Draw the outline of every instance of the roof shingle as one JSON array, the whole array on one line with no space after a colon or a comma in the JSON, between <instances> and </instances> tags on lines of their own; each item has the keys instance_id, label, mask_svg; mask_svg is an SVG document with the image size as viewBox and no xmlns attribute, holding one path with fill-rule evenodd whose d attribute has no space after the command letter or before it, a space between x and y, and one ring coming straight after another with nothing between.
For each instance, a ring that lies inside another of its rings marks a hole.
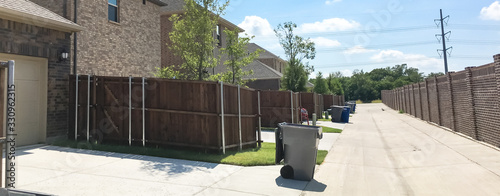
<instances>
[{"instance_id":1,"label":"roof shingle","mask_svg":"<svg viewBox=\"0 0 500 196\"><path fill-rule=\"evenodd\" d=\"M63 31L68 32L75 32L83 30L84 28L73 22L43 7L28 0L0 0L0 18L32 25L54 29Z\"/></svg>"}]
</instances>

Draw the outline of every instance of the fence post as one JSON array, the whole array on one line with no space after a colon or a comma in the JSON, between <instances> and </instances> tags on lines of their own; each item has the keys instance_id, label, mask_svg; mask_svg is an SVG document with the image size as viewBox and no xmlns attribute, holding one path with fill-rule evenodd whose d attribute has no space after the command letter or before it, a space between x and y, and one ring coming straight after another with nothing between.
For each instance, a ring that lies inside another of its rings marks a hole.
<instances>
[{"instance_id":1,"label":"fence post","mask_svg":"<svg viewBox=\"0 0 500 196\"><path fill-rule=\"evenodd\" d=\"M86 138L88 143L89 141L90 125L90 89L91 87L90 88L91 81L90 83L91 77L92 76L88 75L88 83L87 100L87 138Z\"/></svg>"},{"instance_id":2,"label":"fence post","mask_svg":"<svg viewBox=\"0 0 500 196\"><path fill-rule=\"evenodd\" d=\"M76 74L75 81L75 141L77 141L78 124L78 88L79 82L78 84L79 76L80 75Z\"/></svg>"},{"instance_id":3,"label":"fence post","mask_svg":"<svg viewBox=\"0 0 500 196\"><path fill-rule=\"evenodd\" d=\"M291 123L294 123L293 108L293 91L290 90L290 96L291 102L290 100L291 108Z\"/></svg>"},{"instance_id":4,"label":"fence post","mask_svg":"<svg viewBox=\"0 0 500 196\"><path fill-rule=\"evenodd\" d=\"M132 95L132 78L133 77L129 76L129 117L128 115L129 123L129 137L128 142L129 140L129 146L131 146L131 140L132 142L131 133L131 121L132 113L131 115L132 109L131 101Z\"/></svg>"},{"instance_id":5,"label":"fence post","mask_svg":"<svg viewBox=\"0 0 500 196\"><path fill-rule=\"evenodd\" d=\"M93 75L93 78L92 83L93 81L92 89L93 87L92 94L92 134L94 139L95 140L98 138L94 138L96 136L97 124L97 94L97 85L98 77L95 75Z\"/></svg>"},{"instance_id":6,"label":"fence post","mask_svg":"<svg viewBox=\"0 0 500 196\"><path fill-rule=\"evenodd\" d=\"M258 125L259 123L258 132L258 146L260 149L261 145L261 141L262 143L261 138L261 108L260 95L260 91L261 90L257 91L258 99Z\"/></svg>"},{"instance_id":7,"label":"fence post","mask_svg":"<svg viewBox=\"0 0 500 196\"><path fill-rule=\"evenodd\" d=\"M437 78L437 76L434 76L434 80L436 92L437 103L438 115L438 124L442 126L441 114L441 110L440 97L439 88Z\"/></svg>"},{"instance_id":8,"label":"fence post","mask_svg":"<svg viewBox=\"0 0 500 196\"><path fill-rule=\"evenodd\" d=\"M15 61L9 59L9 61L1 63L1 66L7 68L7 87L6 94L7 101L5 102L6 108L5 123L6 121L5 132L6 139L5 144L5 174L5 183L4 187L9 188L15 188L16 184L17 170L18 166L16 163L16 137L17 137L15 125L16 116L15 109L16 104L15 99L16 99L15 74Z\"/></svg>"},{"instance_id":9,"label":"fence post","mask_svg":"<svg viewBox=\"0 0 500 196\"><path fill-rule=\"evenodd\" d=\"M241 95L240 86L238 83L238 112L239 128L239 149L241 152L242 148L242 137L241 130L242 132L241 123Z\"/></svg>"},{"instance_id":10,"label":"fence post","mask_svg":"<svg viewBox=\"0 0 500 196\"><path fill-rule=\"evenodd\" d=\"M146 139L145 134L145 119L146 121L145 114L145 77L142 77L142 134L143 146L145 146Z\"/></svg>"},{"instance_id":11,"label":"fence post","mask_svg":"<svg viewBox=\"0 0 500 196\"><path fill-rule=\"evenodd\" d=\"M224 98L223 87L224 89L223 83L224 82L220 81L220 92L221 110L221 130L222 142L222 146L223 154L225 154L225 131L224 114Z\"/></svg>"},{"instance_id":12,"label":"fence post","mask_svg":"<svg viewBox=\"0 0 500 196\"><path fill-rule=\"evenodd\" d=\"M476 112L474 96L473 88L472 83L473 83L472 78L472 69L471 67L467 67L466 69L466 73L467 89L469 93L469 98L472 108L473 132L474 136L473 136L476 140L480 140L477 127Z\"/></svg>"},{"instance_id":13,"label":"fence post","mask_svg":"<svg viewBox=\"0 0 500 196\"><path fill-rule=\"evenodd\" d=\"M455 112L455 108L454 100L453 89L452 80L453 82L451 75L452 72L448 72L447 74L448 86L450 95L451 111L452 112L451 119L451 129L454 131L456 131L456 127Z\"/></svg>"}]
</instances>

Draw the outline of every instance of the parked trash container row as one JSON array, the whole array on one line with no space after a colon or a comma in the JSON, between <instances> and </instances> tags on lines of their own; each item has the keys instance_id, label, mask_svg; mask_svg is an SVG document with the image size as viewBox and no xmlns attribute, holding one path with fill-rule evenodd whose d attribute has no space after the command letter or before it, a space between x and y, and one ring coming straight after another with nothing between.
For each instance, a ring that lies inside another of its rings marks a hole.
<instances>
[{"instance_id":1,"label":"parked trash container row","mask_svg":"<svg viewBox=\"0 0 500 196\"><path fill-rule=\"evenodd\" d=\"M354 113L355 112L356 104L354 101L349 101L348 103L347 101L345 105L350 107L351 109L350 113Z\"/></svg>"},{"instance_id":2,"label":"parked trash container row","mask_svg":"<svg viewBox=\"0 0 500 196\"><path fill-rule=\"evenodd\" d=\"M317 153L319 141L323 136L321 127L315 126L309 126L296 124L280 123L275 132L276 147L275 162L276 164L280 164L281 160L284 160L284 165L281 170L280 173L283 178L310 181L314 176L314 172L316 163Z\"/></svg>"},{"instance_id":3,"label":"parked trash container row","mask_svg":"<svg viewBox=\"0 0 500 196\"><path fill-rule=\"evenodd\" d=\"M349 121L349 117L351 108L348 106L331 106L332 117L331 121L334 122L343 122L348 123Z\"/></svg>"}]
</instances>

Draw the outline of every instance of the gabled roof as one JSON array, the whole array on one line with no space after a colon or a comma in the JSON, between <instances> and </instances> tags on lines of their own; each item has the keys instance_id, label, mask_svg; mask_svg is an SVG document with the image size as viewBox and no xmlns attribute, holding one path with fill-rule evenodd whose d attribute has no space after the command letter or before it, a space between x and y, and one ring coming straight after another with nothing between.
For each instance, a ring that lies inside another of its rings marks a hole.
<instances>
[{"instance_id":1,"label":"gabled roof","mask_svg":"<svg viewBox=\"0 0 500 196\"><path fill-rule=\"evenodd\" d=\"M251 53L256 51L258 49L262 50L258 58L261 59L268 58L272 58L279 59L283 61L286 61L277 56L269 51L254 43L250 43L248 44L247 45L248 51Z\"/></svg>"},{"instance_id":2,"label":"gabled roof","mask_svg":"<svg viewBox=\"0 0 500 196\"><path fill-rule=\"evenodd\" d=\"M283 75L277 71L257 60L254 60L254 61L245 67L241 69L244 71L254 70L252 75L245 76L241 78L245 80L252 79L275 79L282 78ZM216 66L213 70L207 70L210 72L214 71L212 72L215 74L226 72L228 71L228 69L226 65L218 65L220 66Z\"/></svg>"},{"instance_id":3,"label":"gabled roof","mask_svg":"<svg viewBox=\"0 0 500 196\"><path fill-rule=\"evenodd\" d=\"M244 71L253 70L253 74L251 75L245 76L241 79L246 79L244 80L251 79L281 79L284 75L263 63L257 60L256 60L251 63L242 69Z\"/></svg>"},{"instance_id":4,"label":"gabled roof","mask_svg":"<svg viewBox=\"0 0 500 196\"><path fill-rule=\"evenodd\" d=\"M168 2L168 6L165 6L161 8L161 13L164 14L180 14L184 13L184 8L185 2L182 0L171 0ZM221 17L219 17L219 22L224 25L233 29L238 29L240 32L244 32L245 30L232 23ZM162 0L164 1L166 0Z\"/></svg>"},{"instance_id":5,"label":"gabled roof","mask_svg":"<svg viewBox=\"0 0 500 196\"><path fill-rule=\"evenodd\" d=\"M84 28L73 22L43 7L28 0L0 0L0 18L4 19L37 26L48 28L65 32L76 32L84 30Z\"/></svg>"}]
</instances>

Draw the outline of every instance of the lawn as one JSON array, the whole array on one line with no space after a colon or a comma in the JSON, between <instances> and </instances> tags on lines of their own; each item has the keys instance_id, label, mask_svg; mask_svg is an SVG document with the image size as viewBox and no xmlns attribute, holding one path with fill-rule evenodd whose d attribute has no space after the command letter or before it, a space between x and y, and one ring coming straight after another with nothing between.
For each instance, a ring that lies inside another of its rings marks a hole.
<instances>
[{"instance_id":1,"label":"lawn","mask_svg":"<svg viewBox=\"0 0 500 196\"><path fill-rule=\"evenodd\" d=\"M262 143L262 148L254 148L246 149L241 152L234 150L228 150L225 155L213 153L207 153L191 150L190 150L155 148L135 146L112 145L104 144L90 144L83 142L78 142L67 140L63 140L52 143L51 145L74 148L88 149L100 151L113 152L131 154L151 156L159 157L180 159L216 163L244 166L270 165L274 165L275 161L275 143ZM317 164L321 164L328 153L326 150L318 150Z\"/></svg>"},{"instance_id":2,"label":"lawn","mask_svg":"<svg viewBox=\"0 0 500 196\"><path fill-rule=\"evenodd\" d=\"M341 133L342 131L341 129L331 128L332 127L319 126L322 127L322 131L325 133Z\"/></svg>"}]
</instances>

